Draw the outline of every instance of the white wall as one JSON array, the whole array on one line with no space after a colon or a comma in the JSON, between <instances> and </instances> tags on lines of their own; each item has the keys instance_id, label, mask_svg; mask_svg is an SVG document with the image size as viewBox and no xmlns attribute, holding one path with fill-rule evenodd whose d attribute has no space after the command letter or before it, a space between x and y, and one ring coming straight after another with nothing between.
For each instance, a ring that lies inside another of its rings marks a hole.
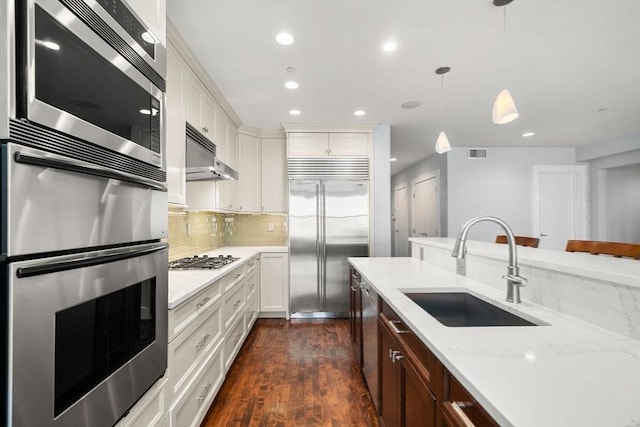
<instances>
[{"instance_id":1,"label":"white wall","mask_svg":"<svg viewBox=\"0 0 640 427\"><path fill-rule=\"evenodd\" d=\"M605 239L609 241L635 243L640 245L640 163L626 166L608 169L606 173L606 191L605 212L606 216L603 220L606 224Z\"/></svg>"},{"instance_id":2,"label":"white wall","mask_svg":"<svg viewBox=\"0 0 640 427\"><path fill-rule=\"evenodd\" d=\"M638 210L633 200L624 200L624 195L618 193L615 189L626 188L629 194L637 199L640 184L637 180L637 176L630 172L619 174L615 169L630 166L640 167L640 132L635 132L576 148L576 158L580 161L589 161L591 207L590 211L591 223L591 239L617 241L632 242L631 236L626 237L617 230L612 230L611 236L607 230L611 227L616 228L615 221L627 221L623 215L626 209L636 209L636 217ZM635 226L638 231L638 222L625 224L624 228ZM614 200L610 201L609 191L614 191ZM615 180L614 184L610 184L609 180ZM634 238L636 243L640 243L638 239Z\"/></svg>"},{"instance_id":3,"label":"white wall","mask_svg":"<svg viewBox=\"0 0 640 427\"><path fill-rule=\"evenodd\" d=\"M507 148L489 147L486 159L467 159L467 148L453 148L447 155L448 221L448 236L455 237L464 223L473 217L487 215L501 218L509 224L515 235L532 236L532 165L575 165L575 148ZM496 225L489 223L480 223L470 230L469 239L494 242L496 234L504 234Z\"/></svg>"},{"instance_id":4,"label":"white wall","mask_svg":"<svg viewBox=\"0 0 640 427\"><path fill-rule=\"evenodd\" d=\"M447 165L447 154L441 155L435 154L424 159L391 177L391 190L399 184L405 183L409 192L411 191L411 180L427 173L440 170L440 207L441 215L440 228L442 236L447 236ZM407 217L407 221L410 227L410 219L412 216L410 198L408 198ZM394 192L390 190L390 195L389 199L393 210L393 202ZM394 247L392 256L396 255ZM390 233L391 229L392 224L390 222Z\"/></svg>"},{"instance_id":5,"label":"white wall","mask_svg":"<svg viewBox=\"0 0 640 427\"><path fill-rule=\"evenodd\" d=\"M389 194L391 193L390 186L390 125L377 125L374 131L373 138L373 165L374 175L373 190L373 224L374 238L372 255L379 257L388 257L391 253L391 211Z\"/></svg>"}]
</instances>

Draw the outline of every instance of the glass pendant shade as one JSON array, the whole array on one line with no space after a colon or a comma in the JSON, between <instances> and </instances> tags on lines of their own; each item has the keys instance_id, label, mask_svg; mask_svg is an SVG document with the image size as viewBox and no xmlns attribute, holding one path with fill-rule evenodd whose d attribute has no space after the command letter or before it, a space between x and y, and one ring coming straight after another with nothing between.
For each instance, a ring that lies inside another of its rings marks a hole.
<instances>
[{"instance_id":1,"label":"glass pendant shade","mask_svg":"<svg viewBox=\"0 0 640 427\"><path fill-rule=\"evenodd\" d=\"M435 150L438 154L442 154L451 150L451 146L446 135L444 131L441 131L438 136L435 146Z\"/></svg>"},{"instance_id":2,"label":"glass pendant shade","mask_svg":"<svg viewBox=\"0 0 640 427\"><path fill-rule=\"evenodd\" d=\"M505 124L510 122L518 118L519 114L516 107L512 97L507 89L504 89L497 97L494 103L493 108L493 122L496 124Z\"/></svg>"}]
</instances>

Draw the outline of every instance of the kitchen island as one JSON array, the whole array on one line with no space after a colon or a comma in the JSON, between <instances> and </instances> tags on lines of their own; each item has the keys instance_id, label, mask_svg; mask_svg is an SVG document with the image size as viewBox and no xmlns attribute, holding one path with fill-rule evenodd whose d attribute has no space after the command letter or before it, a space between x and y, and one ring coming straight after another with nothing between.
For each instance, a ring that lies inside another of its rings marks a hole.
<instances>
[{"instance_id":1,"label":"kitchen island","mask_svg":"<svg viewBox=\"0 0 640 427\"><path fill-rule=\"evenodd\" d=\"M419 254L414 258L350 258L349 262L451 373L500 425L524 427L555 426L634 426L640 423L640 341L531 302L525 296L522 304L505 303L506 281L501 279L490 286L434 265L423 252L424 261L419 259ZM448 292L465 291L539 325L534 327L446 327L408 298L403 292ZM493 245L495 252L507 252L506 245ZM452 242L438 241L445 246ZM475 260L468 259L469 268Z\"/></svg>"}]
</instances>

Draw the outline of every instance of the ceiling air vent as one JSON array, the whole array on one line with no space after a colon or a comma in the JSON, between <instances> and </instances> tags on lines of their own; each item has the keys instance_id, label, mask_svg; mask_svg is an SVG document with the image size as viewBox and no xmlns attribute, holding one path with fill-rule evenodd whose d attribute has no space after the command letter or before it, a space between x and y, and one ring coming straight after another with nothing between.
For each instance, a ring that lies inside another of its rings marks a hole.
<instances>
[{"instance_id":1,"label":"ceiling air vent","mask_svg":"<svg viewBox=\"0 0 640 427\"><path fill-rule=\"evenodd\" d=\"M469 148L468 151L468 159L486 159L487 157L487 149L485 148Z\"/></svg>"}]
</instances>

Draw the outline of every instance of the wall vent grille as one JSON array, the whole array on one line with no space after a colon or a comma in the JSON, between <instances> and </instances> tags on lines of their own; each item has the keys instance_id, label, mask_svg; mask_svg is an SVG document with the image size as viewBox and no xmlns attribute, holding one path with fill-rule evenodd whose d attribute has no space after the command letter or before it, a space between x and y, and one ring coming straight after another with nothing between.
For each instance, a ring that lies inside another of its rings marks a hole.
<instances>
[{"instance_id":1,"label":"wall vent grille","mask_svg":"<svg viewBox=\"0 0 640 427\"><path fill-rule=\"evenodd\" d=\"M329 157L297 157L288 159L288 175L289 179L369 179L369 161L367 157Z\"/></svg>"},{"instance_id":2,"label":"wall vent grille","mask_svg":"<svg viewBox=\"0 0 640 427\"><path fill-rule=\"evenodd\" d=\"M469 148L468 151L468 159L486 159L488 154L487 149L485 148Z\"/></svg>"}]
</instances>

